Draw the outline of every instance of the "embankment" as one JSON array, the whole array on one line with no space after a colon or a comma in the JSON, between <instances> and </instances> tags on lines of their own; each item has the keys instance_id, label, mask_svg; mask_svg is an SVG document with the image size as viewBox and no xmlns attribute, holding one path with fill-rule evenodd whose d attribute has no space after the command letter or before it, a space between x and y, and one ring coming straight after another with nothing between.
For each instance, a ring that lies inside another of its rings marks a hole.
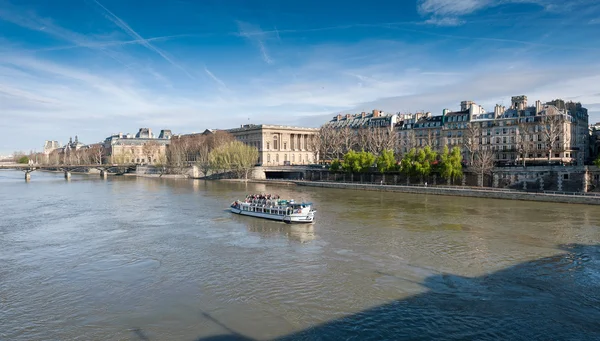
<instances>
[{"instance_id":1,"label":"embankment","mask_svg":"<svg viewBox=\"0 0 600 341\"><path fill-rule=\"evenodd\" d=\"M330 188L361 190L410 193L419 194L425 194L451 196L476 197L481 198L500 199L534 201L579 204L600 205L600 196L589 195L540 193L533 193L505 190L462 188L410 186L393 185L356 184L348 183L305 181L293 181L297 185L302 186Z\"/></svg>"}]
</instances>

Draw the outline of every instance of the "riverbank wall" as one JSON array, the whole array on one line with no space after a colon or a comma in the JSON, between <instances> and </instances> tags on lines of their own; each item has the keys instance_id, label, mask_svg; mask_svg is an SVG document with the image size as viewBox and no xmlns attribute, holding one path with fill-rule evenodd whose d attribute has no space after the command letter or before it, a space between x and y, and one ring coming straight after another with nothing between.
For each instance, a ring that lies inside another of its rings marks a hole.
<instances>
[{"instance_id":1,"label":"riverbank wall","mask_svg":"<svg viewBox=\"0 0 600 341\"><path fill-rule=\"evenodd\" d=\"M387 185L365 184L330 182L304 181L291 181L297 185L302 186L328 188L376 191L434 195L455 196L514 200L533 201L578 204L600 205L600 195L586 194L544 193L532 193L513 190L502 190L486 188L479 189L475 188L446 187L438 186L428 187L420 186Z\"/></svg>"}]
</instances>

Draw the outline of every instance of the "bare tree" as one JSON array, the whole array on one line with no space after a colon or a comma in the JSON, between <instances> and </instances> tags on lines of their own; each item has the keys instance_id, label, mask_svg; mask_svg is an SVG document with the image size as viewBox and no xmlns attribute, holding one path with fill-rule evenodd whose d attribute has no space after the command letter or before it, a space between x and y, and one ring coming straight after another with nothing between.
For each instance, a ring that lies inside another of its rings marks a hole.
<instances>
[{"instance_id":1,"label":"bare tree","mask_svg":"<svg viewBox=\"0 0 600 341\"><path fill-rule=\"evenodd\" d=\"M156 154L160 151L160 147L158 143L154 141L150 141L145 143L142 147L142 151L147 160L149 164L151 164L156 161Z\"/></svg>"},{"instance_id":2,"label":"bare tree","mask_svg":"<svg viewBox=\"0 0 600 341\"><path fill-rule=\"evenodd\" d=\"M196 164L200 169L206 178L207 175L208 177L210 170L211 172L210 153L211 151L209 145L207 141L204 141L206 142L198 146L198 156L196 160Z\"/></svg>"},{"instance_id":3,"label":"bare tree","mask_svg":"<svg viewBox=\"0 0 600 341\"><path fill-rule=\"evenodd\" d=\"M516 133L515 140L518 153L521 157L523 166L524 168L526 165L526 160L528 156L533 150L533 137L534 133L533 124L523 120L518 123Z\"/></svg>"},{"instance_id":4,"label":"bare tree","mask_svg":"<svg viewBox=\"0 0 600 341\"><path fill-rule=\"evenodd\" d=\"M369 144L371 139L370 136L370 132L369 128L365 127L362 127L357 130L356 139L356 145L355 149L359 151L365 150L366 152L369 148Z\"/></svg>"},{"instance_id":5,"label":"bare tree","mask_svg":"<svg viewBox=\"0 0 600 341\"><path fill-rule=\"evenodd\" d=\"M186 159L189 144L186 140L181 143L171 143L168 147L166 153L168 168L177 174L181 174L185 173L188 168L188 163Z\"/></svg>"},{"instance_id":6,"label":"bare tree","mask_svg":"<svg viewBox=\"0 0 600 341\"><path fill-rule=\"evenodd\" d=\"M368 142L367 147L365 150L370 152L375 155L379 155L382 151L387 150L393 150L396 144L397 136L393 130L391 130L387 127L373 127L366 130L367 134L367 140Z\"/></svg>"},{"instance_id":7,"label":"bare tree","mask_svg":"<svg viewBox=\"0 0 600 341\"><path fill-rule=\"evenodd\" d=\"M90 158L92 163L98 164L102 164L106 154L105 149L102 145L97 144L92 146L89 150Z\"/></svg>"},{"instance_id":8,"label":"bare tree","mask_svg":"<svg viewBox=\"0 0 600 341\"><path fill-rule=\"evenodd\" d=\"M563 115L553 106L548 106L545 111L545 114L541 116L540 125L540 131L543 137L548 157L548 161L550 161L553 151L559 148L557 141L559 141L560 136L563 135L564 129L564 123L565 119Z\"/></svg>"},{"instance_id":9,"label":"bare tree","mask_svg":"<svg viewBox=\"0 0 600 341\"><path fill-rule=\"evenodd\" d=\"M483 187L484 177L485 175L489 175L494 166L494 159L495 153L491 149L487 148L481 148L475 152L474 161L471 167L476 174L478 174L479 182L480 187Z\"/></svg>"},{"instance_id":10,"label":"bare tree","mask_svg":"<svg viewBox=\"0 0 600 341\"><path fill-rule=\"evenodd\" d=\"M476 151L479 149L481 142L482 129L479 123L470 122L467 125L463 135L463 146L469 155L469 165L473 164Z\"/></svg>"},{"instance_id":11,"label":"bare tree","mask_svg":"<svg viewBox=\"0 0 600 341\"><path fill-rule=\"evenodd\" d=\"M323 158L323 153L322 155L323 147L323 142L322 133L323 127L321 127L321 129L315 134L310 136L308 142L308 149L313 153L314 157L315 158L313 158L316 163L321 159Z\"/></svg>"},{"instance_id":12,"label":"bare tree","mask_svg":"<svg viewBox=\"0 0 600 341\"><path fill-rule=\"evenodd\" d=\"M349 127L345 127L338 130L339 138L339 143L342 149L342 154L345 154L351 150L352 150L356 142L356 133Z\"/></svg>"}]
</instances>

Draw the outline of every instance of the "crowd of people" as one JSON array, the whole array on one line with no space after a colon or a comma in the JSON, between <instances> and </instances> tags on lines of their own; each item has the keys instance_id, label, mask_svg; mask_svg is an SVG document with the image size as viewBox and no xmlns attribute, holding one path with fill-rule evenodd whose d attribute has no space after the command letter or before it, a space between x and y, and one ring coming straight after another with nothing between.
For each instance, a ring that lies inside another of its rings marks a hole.
<instances>
[{"instance_id":1,"label":"crowd of people","mask_svg":"<svg viewBox=\"0 0 600 341\"><path fill-rule=\"evenodd\" d=\"M246 196L246 202L254 202L257 200L276 200L280 199L280 196L278 195L266 194L250 194Z\"/></svg>"}]
</instances>

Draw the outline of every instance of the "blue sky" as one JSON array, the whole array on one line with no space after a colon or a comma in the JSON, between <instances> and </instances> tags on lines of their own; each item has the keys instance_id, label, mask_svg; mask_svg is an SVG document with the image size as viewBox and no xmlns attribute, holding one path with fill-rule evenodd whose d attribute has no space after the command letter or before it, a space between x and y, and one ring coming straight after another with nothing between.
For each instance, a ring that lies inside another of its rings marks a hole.
<instances>
[{"instance_id":1,"label":"blue sky","mask_svg":"<svg viewBox=\"0 0 600 341\"><path fill-rule=\"evenodd\" d=\"M497 103L510 104L510 96L526 94L531 102L559 98L580 101L590 110L592 122L600 121L600 3L596 0L526 0L284 1L182 0L160 1L110 0L0 0L0 143L0 155L19 150L41 150L44 140L66 141L77 134L83 143L97 142L114 132L135 133L139 127L149 127L156 131L167 128L176 133L200 132L207 128L228 128L250 123L319 126L336 113L378 109L390 112L430 111L438 115L443 108L457 109L461 100L473 100L489 110Z\"/></svg>"}]
</instances>

